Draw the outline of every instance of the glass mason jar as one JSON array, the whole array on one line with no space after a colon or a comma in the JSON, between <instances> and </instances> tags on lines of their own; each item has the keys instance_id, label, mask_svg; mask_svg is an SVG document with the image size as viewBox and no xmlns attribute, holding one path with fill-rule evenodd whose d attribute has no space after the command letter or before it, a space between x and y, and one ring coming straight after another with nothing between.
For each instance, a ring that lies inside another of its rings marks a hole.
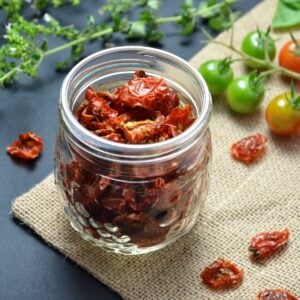
<instances>
[{"instance_id":1,"label":"glass mason jar","mask_svg":"<svg viewBox=\"0 0 300 300\"><path fill-rule=\"evenodd\" d=\"M181 58L161 50L137 46L124 46L98 52L88 57L75 66L66 77L62 85L59 106L60 124L57 137L55 160L55 173L56 183L65 212L73 228L80 233L83 238L109 251L125 254L141 254L160 249L173 242L193 228L207 194L211 151L211 142L208 127L211 109L211 97L206 84L197 71ZM97 90L113 89L132 78L133 72L138 69L142 69L150 76L163 77L171 87L179 92L181 102L191 105L196 119L192 125L181 134L166 141L141 145L118 143L97 136L86 129L78 122L74 114L79 105L83 101L85 90L90 86Z\"/></svg>"}]
</instances>

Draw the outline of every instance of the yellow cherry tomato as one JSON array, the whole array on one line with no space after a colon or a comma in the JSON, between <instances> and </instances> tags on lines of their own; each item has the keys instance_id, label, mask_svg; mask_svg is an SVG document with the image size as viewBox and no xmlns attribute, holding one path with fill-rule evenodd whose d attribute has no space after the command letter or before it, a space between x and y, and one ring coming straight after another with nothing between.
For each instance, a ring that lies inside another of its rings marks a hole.
<instances>
[{"instance_id":1,"label":"yellow cherry tomato","mask_svg":"<svg viewBox=\"0 0 300 300\"><path fill-rule=\"evenodd\" d=\"M291 93L284 93L275 97L269 104L266 110L266 120L270 128L273 132L277 134L286 136L296 134L300 132L300 99L291 96Z\"/></svg>"}]
</instances>

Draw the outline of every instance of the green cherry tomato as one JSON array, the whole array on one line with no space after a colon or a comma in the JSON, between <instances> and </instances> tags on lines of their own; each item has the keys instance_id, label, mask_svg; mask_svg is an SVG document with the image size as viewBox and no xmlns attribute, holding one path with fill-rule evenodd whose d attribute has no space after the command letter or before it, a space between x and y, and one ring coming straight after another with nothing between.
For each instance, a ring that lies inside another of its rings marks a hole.
<instances>
[{"instance_id":1,"label":"green cherry tomato","mask_svg":"<svg viewBox=\"0 0 300 300\"><path fill-rule=\"evenodd\" d=\"M263 84L263 78L259 75L254 74L256 73L251 73L251 74L240 77L232 81L228 87L226 93L226 99L229 106L232 110L236 112L245 114L254 112L259 106L263 99L265 90Z\"/></svg>"},{"instance_id":2,"label":"green cherry tomato","mask_svg":"<svg viewBox=\"0 0 300 300\"><path fill-rule=\"evenodd\" d=\"M276 48L274 40L269 36L268 32L263 32L258 30L248 33L244 38L242 44L242 51L246 54L254 58L265 60L266 58L266 50L271 61L272 60L273 60L276 54ZM258 69L264 68L264 65L257 62L253 62L247 61L247 65L253 68Z\"/></svg>"},{"instance_id":3,"label":"green cherry tomato","mask_svg":"<svg viewBox=\"0 0 300 300\"><path fill-rule=\"evenodd\" d=\"M291 93L285 93L277 96L269 103L266 112L266 120L270 129L275 133L280 135L284 135L286 136L296 134L300 132L300 98L293 97Z\"/></svg>"},{"instance_id":4,"label":"green cherry tomato","mask_svg":"<svg viewBox=\"0 0 300 300\"><path fill-rule=\"evenodd\" d=\"M224 93L226 89L232 80L233 78L233 72L231 67L230 66L230 59L226 58L228 59L220 60L211 60L207 61L204 63L199 67L199 71L205 80L212 95L218 95Z\"/></svg>"}]
</instances>

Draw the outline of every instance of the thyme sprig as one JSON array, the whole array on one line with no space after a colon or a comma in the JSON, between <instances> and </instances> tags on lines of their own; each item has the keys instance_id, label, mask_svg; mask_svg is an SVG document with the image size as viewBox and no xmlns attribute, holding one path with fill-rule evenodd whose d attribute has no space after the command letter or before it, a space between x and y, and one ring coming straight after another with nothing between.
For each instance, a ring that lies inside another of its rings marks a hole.
<instances>
[{"instance_id":1,"label":"thyme sprig","mask_svg":"<svg viewBox=\"0 0 300 300\"><path fill-rule=\"evenodd\" d=\"M0 86L11 84L17 80L18 76L23 73L31 77L37 76L38 72L38 67L47 56L53 55L66 49L70 49L70 58L65 61L57 63L56 68L59 70L64 70L77 61L84 55L86 43L101 37L106 38L116 32L123 33L128 39L143 39L149 42L158 42L164 37L163 33L158 29L160 25L166 23L174 23L179 26L182 34L188 34L195 30L197 23L197 18L202 18L210 20L215 18L219 18L221 23L224 16L224 9L228 10L229 7L239 0L226 0L219 2L215 0L211 0L204 2L199 6L194 5L193 1L186 0L182 3L180 12L176 15L172 16L159 16L159 11L158 9L161 4L161 0L108 0L106 5L102 7L101 12L106 14L112 21L104 23L96 22L93 17L89 17L86 26L80 30L72 26L61 26L59 22L47 14L44 16L44 20L40 20L39 23L35 23L22 17L18 13L14 15L14 21L10 23L6 26L6 32L4 36L4 44L0 49ZM60 46L49 48L47 40L49 36L53 36L65 40ZM139 17L135 20L131 20L130 15L135 8L140 8ZM59 5L65 1L61 0L42 0L41 4L50 3ZM73 4L77 4L79 0L70 0ZM230 18L232 23L235 19L231 14ZM0 9L3 2L7 0L0 0ZM38 0L34 1L38 6ZM226 22L226 28L230 24ZM17 5L16 11L20 8ZM8 11L13 15L13 11ZM12 0L18 2L18 0Z\"/></svg>"},{"instance_id":2,"label":"thyme sprig","mask_svg":"<svg viewBox=\"0 0 300 300\"><path fill-rule=\"evenodd\" d=\"M1 9L6 13L7 13L9 17L13 19L19 16L20 16L21 11L26 4L29 5L34 8L35 11L39 13L40 12L44 10L49 6L59 7L65 4L69 3L75 6L80 4L80 0L26 0L28 1L20 0L0 0L0 9Z\"/></svg>"}]
</instances>

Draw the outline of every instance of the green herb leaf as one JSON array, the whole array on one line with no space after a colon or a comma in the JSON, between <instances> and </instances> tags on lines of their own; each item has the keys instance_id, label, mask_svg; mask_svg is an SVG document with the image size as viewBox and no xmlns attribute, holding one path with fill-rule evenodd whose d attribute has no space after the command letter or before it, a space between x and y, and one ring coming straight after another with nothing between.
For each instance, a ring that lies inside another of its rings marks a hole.
<instances>
[{"instance_id":1,"label":"green herb leaf","mask_svg":"<svg viewBox=\"0 0 300 300\"><path fill-rule=\"evenodd\" d=\"M148 0L147 2L147 6L152 9L154 10L158 10L160 7L161 2L158 0Z\"/></svg>"},{"instance_id":2,"label":"green herb leaf","mask_svg":"<svg viewBox=\"0 0 300 300\"><path fill-rule=\"evenodd\" d=\"M49 6L51 5L55 7L56 8L68 3L71 3L71 5L76 6L80 4L80 0L33 0L33 7L39 12L44 10ZM15 1L17 0L13 0Z\"/></svg>"},{"instance_id":3,"label":"green herb leaf","mask_svg":"<svg viewBox=\"0 0 300 300\"><path fill-rule=\"evenodd\" d=\"M13 18L18 16L22 8L23 8L24 2L23 0L0 0L0 8L1 8L8 14Z\"/></svg>"},{"instance_id":4,"label":"green herb leaf","mask_svg":"<svg viewBox=\"0 0 300 300\"><path fill-rule=\"evenodd\" d=\"M145 38L146 36L146 27L144 22L140 21L135 21L137 22L132 22L128 23L130 24L129 30L127 33L127 37L130 39L134 39Z\"/></svg>"},{"instance_id":5,"label":"green herb leaf","mask_svg":"<svg viewBox=\"0 0 300 300\"><path fill-rule=\"evenodd\" d=\"M226 5L220 9L218 13L216 13L215 17L211 18L208 23L209 27L215 30L220 31L225 30L230 28L236 20L240 17L241 13L241 12L238 11L234 12L232 11L230 5Z\"/></svg>"},{"instance_id":6,"label":"green herb leaf","mask_svg":"<svg viewBox=\"0 0 300 300\"><path fill-rule=\"evenodd\" d=\"M215 10L211 10L210 7L214 5L218 2L215 0L210 0L206 1L203 1L201 2L198 10L202 12L200 15L203 18L209 18L215 16L216 11Z\"/></svg>"},{"instance_id":7,"label":"green herb leaf","mask_svg":"<svg viewBox=\"0 0 300 300\"><path fill-rule=\"evenodd\" d=\"M278 0L277 3L276 11L272 21L272 27L275 29L285 29L291 27L300 25L300 0Z\"/></svg>"},{"instance_id":8,"label":"green herb leaf","mask_svg":"<svg viewBox=\"0 0 300 300\"><path fill-rule=\"evenodd\" d=\"M196 8L194 7L193 0L186 0L182 3L181 8L181 15L180 13L181 19L176 23L183 28L182 29L180 33L183 35L187 35L191 33L195 28L196 24L196 15L195 17Z\"/></svg>"},{"instance_id":9,"label":"green herb leaf","mask_svg":"<svg viewBox=\"0 0 300 300\"><path fill-rule=\"evenodd\" d=\"M61 62L57 62L55 65L55 70L58 72L62 72L67 71L70 67L70 66L68 62L69 61L63 61Z\"/></svg>"}]
</instances>

